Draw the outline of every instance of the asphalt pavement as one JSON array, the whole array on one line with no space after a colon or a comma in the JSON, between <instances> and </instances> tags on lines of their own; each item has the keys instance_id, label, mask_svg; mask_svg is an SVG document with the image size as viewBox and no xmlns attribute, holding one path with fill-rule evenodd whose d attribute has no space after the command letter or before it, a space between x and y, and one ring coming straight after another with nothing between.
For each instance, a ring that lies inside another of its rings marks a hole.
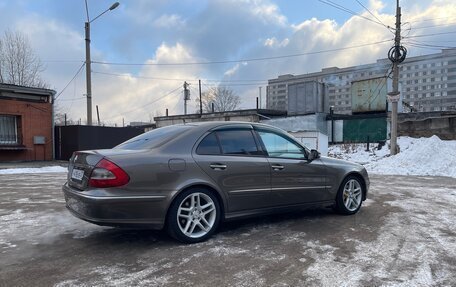
<instances>
[{"instance_id":1,"label":"asphalt pavement","mask_svg":"<svg viewBox=\"0 0 456 287\"><path fill-rule=\"evenodd\" d=\"M64 173L0 175L0 286L374 286L456 286L456 179L441 177L389 176L372 175L369 198L356 216L340 216L327 209L314 209L300 212L236 221L223 224L216 235L206 242L190 245L178 243L160 231L128 230L96 226L75 218L66 210L61 190L65 177Z\"/></svg>"}]
</instances>

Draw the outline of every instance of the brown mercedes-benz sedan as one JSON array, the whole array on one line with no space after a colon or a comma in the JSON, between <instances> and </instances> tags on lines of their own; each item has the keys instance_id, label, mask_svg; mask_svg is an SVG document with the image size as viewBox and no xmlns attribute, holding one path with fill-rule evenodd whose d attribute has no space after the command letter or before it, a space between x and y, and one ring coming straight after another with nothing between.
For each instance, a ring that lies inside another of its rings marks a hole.
<instances>
[{"instance_id":1,"label":"brown mercedes-benz sedan","mask_svg":"<svg viewBox=\"0 0 456 287\"><path fill-rule=\"evenodd\" d=\"M131 139L111 149L75 152L70 160L68 178L63 188L67 207L72 214L86 221L101 225L139 227L158 229L166 228L173 237L184 242L197 242L205 240L213 234L221 221L248 216L300 209L311 206L333 206L340 214L353 214L357 212L366 198L369 185L368 174L363 166L340 160L320 156L316 150L309 150L284 131L267 125L241 122L202 122L170 126L156 129Z\"/></svg>"}]
</instances>

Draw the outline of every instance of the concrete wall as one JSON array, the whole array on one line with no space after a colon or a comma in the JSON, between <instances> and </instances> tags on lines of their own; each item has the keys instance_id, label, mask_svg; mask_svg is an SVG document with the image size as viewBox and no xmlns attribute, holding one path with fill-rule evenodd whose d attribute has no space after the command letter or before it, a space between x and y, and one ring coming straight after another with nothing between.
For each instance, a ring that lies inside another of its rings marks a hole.
<instances>
[{"instance_id":1,"label":"concrete wall","mask_svg":"<svg viewBox=\"0 0 456 287\"><path fill-rule=\"evenodd\" d=\"M0 146L0 162L15 161L52 160L52 103L33 102L9 99L0 99L0 114L5 115L20 116L19 128L18 132L20 139L20 146ZM45 140L45 144L34 144L34 136L44 136Z\"/></svg>"},{"instance_id":2,"label":"concrete wall","mask_svg":"<svg viewBox=\"0 0 456 287\"><path fill-rule=\"evenodd\" d=\"M399 115L398 130L398 136L423 137L429 137L433 135L438 135L441 139L450 140L456 140L456 114L442 113L435 114L433 113L413 113L408 114L403 114Z\"/></svg>"}]
</instances>

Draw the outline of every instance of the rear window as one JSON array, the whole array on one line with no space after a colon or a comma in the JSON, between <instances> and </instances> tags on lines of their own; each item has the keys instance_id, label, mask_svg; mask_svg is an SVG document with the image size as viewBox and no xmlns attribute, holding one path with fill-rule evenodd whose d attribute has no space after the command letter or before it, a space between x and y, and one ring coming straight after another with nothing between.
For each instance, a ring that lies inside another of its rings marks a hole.
<instances>
[{"instance_id":1,"label":"rear window","mask_svg":"<svg viewBox=\"0 0 456 287\"><path fill-rule=\"evenodd\" d=\"M131 150L146 149L150 149L159 146L165 142L170 140L188 130L193 126L187 125L175 125L173 126L169 126L156 129L135 137L114 147L114 149L126 149Z\"/></svg>"},{"instance_id":2,"label":"rear window","mask_svg":"<svg viewBox=\"0 0 456 287\"><path fill-rule=\"evenodd\" d=\"M204 138L199 145L197 149L197 154L206 155L216 155L221 154L220 146L216 137L215 132L213 132Z\"/></svg>"}]
</instances>

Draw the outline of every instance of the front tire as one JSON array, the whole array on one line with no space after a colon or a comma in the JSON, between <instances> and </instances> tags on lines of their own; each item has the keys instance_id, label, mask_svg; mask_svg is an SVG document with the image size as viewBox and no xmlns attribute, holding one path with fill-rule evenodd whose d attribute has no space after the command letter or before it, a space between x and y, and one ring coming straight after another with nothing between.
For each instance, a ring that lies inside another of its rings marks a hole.
<instances>
[{"instance_id":1,"label":"front tire","mask_svg":"<svg viewBox=\"0 0 456 287\"><path fill-rule=\"evenodd\" d=\"M170 207L167 224L169 234L174 238L185 243L194 243L203 241L209 238L215 231L218 226L220 219L220 206L217 198L209 190L197 188L199 189L190 189L183 192L176 197Z\"/></svg>"},{"instance_id":2,"label":"front tire","mask_svg":"<svg viewBox=\"0 0 456 287\"><path fill-rule=\"evenodd\" d=\"M363 185L358 177L354 176L347 176L344 180L339 188L336 198L336 203L335 207L336 211L340 213L345 215L349 215L354 214L358 212L362 204L362 200L364 191L363 189Z\"/></svg>"}]
</instances>

